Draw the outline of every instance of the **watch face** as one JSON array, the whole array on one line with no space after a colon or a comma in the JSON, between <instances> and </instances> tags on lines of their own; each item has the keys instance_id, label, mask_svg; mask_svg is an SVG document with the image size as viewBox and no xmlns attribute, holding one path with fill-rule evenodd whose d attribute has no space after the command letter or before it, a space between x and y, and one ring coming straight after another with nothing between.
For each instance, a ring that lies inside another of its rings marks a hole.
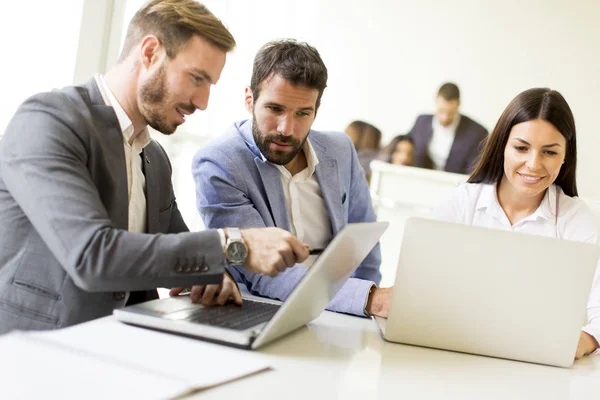
<instances>
[{"instance_id":1,"label":"watch face","mask_svg":"<svg viewBox=\"0 0 600 400\"><path fill-rule=\"evenodd\" d=\"M229 262L236 264L243 264L247 256L248 251L244 243L240 242L236 242L234 241L229 244L227 248L227 258Z\"/></svg>"}]
</instances>

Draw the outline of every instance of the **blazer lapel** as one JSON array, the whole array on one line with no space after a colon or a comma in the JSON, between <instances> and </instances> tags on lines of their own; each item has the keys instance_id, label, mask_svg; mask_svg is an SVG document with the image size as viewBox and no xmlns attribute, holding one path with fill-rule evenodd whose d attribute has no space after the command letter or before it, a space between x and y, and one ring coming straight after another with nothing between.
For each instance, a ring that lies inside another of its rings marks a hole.
<instances>
[{"instance_id":1,"label":"blazer lapel","mask_svg":"<svg viewBox=\"0 0 600 400\"><path fill-rule=\"evenodd\" d=\"M315 151L319 160L319 162L315 168L315 172L327 210L329 214L333 233L336 234L343 226L343 203L350 199L345 198L347 193L341 193L337 162L335 159L326 156L324 152L318 152L315 145Z\"/></svg>"},{"instance_id":2,"label":"blazer lapel","mask_svg":"<svg viewBox=\"0 0 600 400\"><path fill-rule=\"evenodd\" d=\"M423 136L418 143L415 138L415 146L416 160L415 165L419 167L426 168L433 168L433 163L429 154L428 148L433 135L433 117L425 119L426 123L424 132Z\"/></svg>"},{"instance_id":3,"label":"blazer lapel","mask_svg":"<svg viewBox=\"0 0 600 400\"><path fill-rule=\"evenodd\" d=\"M461 118L459 125L456 130L454 140L452 144L444 170L448 172L454 172L461 173L463 160L465 159L465 153L470 148L469 137L466 133L465 129L466 123L465 118Z\"/></svg>"},{"instance_id":4,"label":"blazer lapel","mask_svg":"<svg viewBox=\"0 0 600 400\"><path fill-rule=\"evenodd\" d=\"M287 209L287 203L285 199L281 182L280 173L278 169L264 161L259 157L255 157L254 161L256 165L262 181L265 192L265 196L269 204L270 210L275 226L290 231L290 227Z\"/></svg>"},{"instance_id":5,"label":"blazer lapel","mask_svg":"<svg viewBox=\"0 0 600 400\"><path fill-rule=\"evenodd\" d=\"M102 144L105 150L102 155L112 167L111 175L114 175L115 189L106 193L101 193L107 211L116 228L128 230L128 194L125 156L121 129L117 118L113 108L105 104L94 78L87 82L85 86L87 90L90 102L90 110L93 116L95 129L108 138Z\"/></svg>"},{"instance_id":6,"label":"blazer lapel","mask_svg":"<svg viewBox=\"0 0 600 400\"><path fill-rule=\"evenodd\" d=\"M291 231L287 207L280 176L280 171L274 166L263 160L262 156L253 138L252 131L252 120L247 120L240 123L236 123L235 129L240 133L250 150L255 155L254 161L263 184L264 191L264 195L270 211L274 226Z\"/></svg>"},{"instance_id":7,"label":"blazer lapel","mask_svg":"<svg viewBox=\"0 0 600 400\"><path fill-rule=\"evenodd\" d=\"M159 228L159 221L158 186L156 181L156 177L160 176L160 171L156 171L158 164L155 159L153 152L149 149L150 145L145 147L141 154L142 158L143 172L145 176L146 184L146 200L147 204L146 208L147 212L147 233L157 233Z\"/></svg>"}]
</instances>

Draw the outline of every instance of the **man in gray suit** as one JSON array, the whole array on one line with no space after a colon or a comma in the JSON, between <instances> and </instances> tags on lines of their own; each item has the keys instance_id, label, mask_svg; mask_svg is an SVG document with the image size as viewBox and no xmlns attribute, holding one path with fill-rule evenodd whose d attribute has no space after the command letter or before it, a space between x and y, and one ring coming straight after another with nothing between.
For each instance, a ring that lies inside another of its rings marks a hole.
<instances>
[{"instance_id":1,"label":"man in gray suit","mask_svg":"<svg viewBox=\"0 0 600 400\"><path fill-rule=\"evenodd\" d=\"M453 83L445 83L439 88L436 100L436 113L432 115L419 115L413 127L408 134L414 142L414 166L426 168L443 170L449 172L465 174L470 173L479 154L482 144L488 133L485 128L465 115L461 115L458 111L460 104L460 94L458 86Z\"/></svg>"},{"instance_id":2,"label":"man in gray suit","mask_svg":"<svg viewBox=\"0 0 600 400\"><path fill-rule=\"evenodd\" d=\"M234 39L221 22L202 5L193 0L152 0L136 13L129 27L119 63L104 76L98 75L83 85L32 96L18 109L0 142L0 334L16 329L56 329L111 314L114 308L125 306L132 291L146 291L161 287L176 287L172 294L192 285L192 301L224 303L230 296L241 302L235 283L223 273L226 263L243 266L250 271L273 276L307 257L308 247L287 232L276 228L238 230L234 228L190 233L178 210L171 183L171 166L164 150L149 137L147 125L165 134L171 134L195 109L206 109L211 85L218 81L228 52L236 45ZM142 294L137 301L155 297L155 292Z\"/></svg>"}]
</instances>

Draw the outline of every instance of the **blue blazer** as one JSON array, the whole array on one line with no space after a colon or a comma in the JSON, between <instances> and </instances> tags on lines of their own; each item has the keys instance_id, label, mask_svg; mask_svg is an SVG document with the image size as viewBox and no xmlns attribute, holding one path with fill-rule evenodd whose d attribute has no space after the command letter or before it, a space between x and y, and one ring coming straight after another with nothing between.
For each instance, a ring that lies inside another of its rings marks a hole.
<instances>
[{"instance_id":1,"label":"blue blazer","mask_svg":"<svg viewBox=\"0 0 600 400\"><path fill-rule=\"evenodd\" d=\"M197 152L193 161L192 170L196 186L197 207L207 228L240 227L277 227L290 231L287 208L279 171L276 167L263 160L252 136L252 122L247 120L236 123L222 135ZM311 130L308 138L319 160L315 173L329 214L332 230L334 235L348 222L371 222L377 219L371 203L369 188L352 143L345 134L336 132L322 132ZM381 259L379 243L356 270L331 303L328 308L333 311L364 315L364 308L371 285L380 281L381 277L379 270ZM305 267L297 265L274 278L253 274L240 267L232 272L238 281L244 283L253 294L285 300L307 271Z\"/></svg>"}]
</instances>

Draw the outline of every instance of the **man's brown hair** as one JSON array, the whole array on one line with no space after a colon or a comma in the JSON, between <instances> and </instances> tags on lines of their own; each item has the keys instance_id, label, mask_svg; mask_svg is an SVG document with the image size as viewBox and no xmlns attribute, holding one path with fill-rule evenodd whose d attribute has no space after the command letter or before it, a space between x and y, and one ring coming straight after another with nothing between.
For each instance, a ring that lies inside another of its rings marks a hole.
<instances>
[{"instance_id":1,"label":"man's brown hair","mask_svg":"<svg viewBox=\"0 0 600 400\"><path fill-rule=\"evenodd\" d=\"M441 97L447 101L457 100L460 101L460 91L457 85L451 82L446 82L448 83L444 83L439 89L438 92L438 96Z\"/></svg>"},{"instance_id":2,"label":"man's brown hair","mask_svg":"<svg viewBox=\"0 0 600 400\"><path fill-rule=\"evenodd\" d=\"M193 35L198 35L219 49L225 52L231 51L236 45L235 40L232 35L218 18L211 13L204 5L194 0L151 0L146 3L134 16L129 25L124 44L119 60L120 63L125 60L133 48L147 35L151 34L156 36L160 41L165 49L167 56L172 59Z\"/></svg>"},{"instance_id":3,"label":"man's brown hair","mask_svg":"<svg viewBox=\"0 0 600 400\"><path fill-rule=\"evenodd\" d=\"M253 99L256 103L259 96L262 82L278 75L296 86L302 86L319 90L315 108L319 108L322 95L327 85L328 74L327 69L318 51L306 42L299 42L293 39L284 39L269 42L262 47L255 56L250 87L253 93Z\"/></svg>"}]
</instances>

